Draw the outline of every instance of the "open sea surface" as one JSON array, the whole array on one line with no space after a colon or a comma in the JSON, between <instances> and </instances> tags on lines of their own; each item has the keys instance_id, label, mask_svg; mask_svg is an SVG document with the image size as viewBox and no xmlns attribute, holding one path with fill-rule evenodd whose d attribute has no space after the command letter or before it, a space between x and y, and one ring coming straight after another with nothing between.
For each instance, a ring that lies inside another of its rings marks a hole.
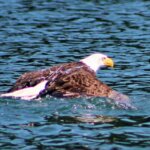
<instances>
[{"instance_id":1,"label":"open sea surface","mask_svg":"<svg viewBox=\"0 0 150 150\"><path fill-rule=\"evenodd\" d=\"M129 96L132 100L133 105L137 107L137 110L125 110L117 108L115 105L109 103L107 99L101 98L87 98L68 99L46 98L39 101L28 101L17 99L0 98L0 149L3 150L58 150L150 150L150 0L0 0L0 93L9 89L20 75L26 72L45 68L65 62L77 61L90 54L96 52L102 52L112 57L116 64L114 69L108 69L99 71L97 76L101 80L116 90Z\"/></svg>"}]
</instances>

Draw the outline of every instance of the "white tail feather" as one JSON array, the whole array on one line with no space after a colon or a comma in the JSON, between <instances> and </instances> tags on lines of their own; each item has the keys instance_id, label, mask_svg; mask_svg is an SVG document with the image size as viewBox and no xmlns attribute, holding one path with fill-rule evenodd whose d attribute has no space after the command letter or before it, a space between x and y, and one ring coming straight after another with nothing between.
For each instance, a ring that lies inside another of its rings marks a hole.
<instances>
[{"instance_id":1,"label":"white tail feather","mask_svg":"<svg viewBox=\"0 0 150 150\"><path fill-rule=\"evenodd\" d=\"M19 98L27 100L29 100L37 97L40 92L45 89L45 86L47 82L47 80L43 81L35 86L34 87L30 87L19 90L13 92L2 94L1 93L0 97L12 97Z\"/></svg>"}]
</instances>

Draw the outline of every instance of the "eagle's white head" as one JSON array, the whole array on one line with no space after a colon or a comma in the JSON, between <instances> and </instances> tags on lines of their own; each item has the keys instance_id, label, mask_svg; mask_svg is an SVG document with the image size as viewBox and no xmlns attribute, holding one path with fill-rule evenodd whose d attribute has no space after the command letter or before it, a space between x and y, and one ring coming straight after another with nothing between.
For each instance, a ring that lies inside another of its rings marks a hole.
<instances>
[{"instance_id":1,"label":"eagle's white head","mask_svg":"<svg viewBox=\"0 0 150 150\"><path fill-rule=\"evenodd\" d=\"M82 62L88 66L95 72L97 72L100 68L107 67L113 67L114 65L114 64L113 60L106 55L100 53L97 53L93 54L84 58L85 59L80 60L80 62Z\"/></svg>"}]
</instances>

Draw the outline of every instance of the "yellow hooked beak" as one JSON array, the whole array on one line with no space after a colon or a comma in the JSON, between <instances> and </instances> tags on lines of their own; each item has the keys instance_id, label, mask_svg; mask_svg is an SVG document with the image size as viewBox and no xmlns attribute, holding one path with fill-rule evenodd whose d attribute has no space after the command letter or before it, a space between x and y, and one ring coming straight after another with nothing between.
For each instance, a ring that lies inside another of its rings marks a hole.
<instances>
[{"instance_id":1,"label":"yellow hooked beak","mask_svg":"<svg viewBox=\"0 0 150 150\"><path fill-rule=\"evenodd\" d=\"M114 67L114 63L112 59L110 58L105 58L103 61L105 66L110 67Z\"/></svg>"}]
</instances>

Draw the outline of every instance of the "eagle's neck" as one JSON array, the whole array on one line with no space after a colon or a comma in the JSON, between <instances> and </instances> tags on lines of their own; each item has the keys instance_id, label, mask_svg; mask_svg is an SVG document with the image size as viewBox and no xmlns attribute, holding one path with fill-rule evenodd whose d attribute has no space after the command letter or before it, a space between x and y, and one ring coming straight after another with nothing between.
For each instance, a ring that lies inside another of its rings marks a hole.
<instances>
[{"instance_id":1,"label":"eagle's neck","mask_svg":"<svg viewBox=\"0 0 150 150\"><path fill-rule=\"evenodd\" d=\"M96 75L96 73L93 69L83 62L81 61L80 61L76 63L80 64L81 68L83 67L83 68L89 72L90 72L94 75Z\"/></svg>"},{"instance_id":2,"label":"eagle's neck","mask_svg":"<svg viewBox=\"0 0 150 150\"><path fill-rule=\"evenodd\" d=\"M94 63L94 61L90 61L90 60L86 58L79 61L81 62L87 66L93 71L96 73L97 73L97 72L100 68L99 64L98 63Z\"/></svg>"}]
</instances>

